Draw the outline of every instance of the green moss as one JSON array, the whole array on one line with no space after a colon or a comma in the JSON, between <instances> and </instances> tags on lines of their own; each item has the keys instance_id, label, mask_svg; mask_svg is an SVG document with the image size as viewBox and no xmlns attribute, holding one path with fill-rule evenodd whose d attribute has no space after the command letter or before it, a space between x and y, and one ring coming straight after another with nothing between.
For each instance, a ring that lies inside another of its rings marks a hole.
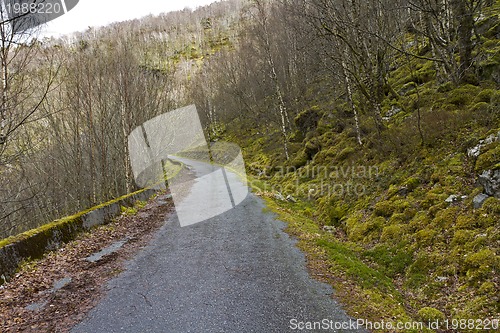
<instances>
[{"instance_id":1,"label":"green moss","mask_svg":"<svg viewBox=\"0 0 500 333\"><path fill-rule=\"evenodd\" d=\"M475 172L481 173L482 171L495 169L500 160L500 142L495 143L491 144L484 148L484 149L477 159L475 166Z\"/></svg>"},{"instance_id":2,"label":"green moss","mask_svg":"<svg viewBox=\"0 0 500 333\"><path fill-rule=\"evenodd\" d=\"M138 209L139 210L143 208L147 205L147 202L145 201L141 201L139 200L134 203L134 207Z\"/></svg>"},{"instance_id":3,"label":"green moss","mask_svg":"<svg viewBox=\"0 0 500 333\"><path fill-rule=\"evenodd\" d=\"M451 244L453 246L459 246L461 249L463 245L468 243L469 242L473 239L473 232L469 230L456 230L454 234Z\"/></svg>"},{"instance_id":4,"label":"green moss","mask_svg":"<svg viewBox=\"0 0 500 333\"><path fill-rule=\"evenodd\" d=\"M375 217L366 220L365 222L358 223L353 226L347 230L349 238L354 241L358 241L363 240L363 242L369 243L374 241L378 241L383 228L386 223L385 218L381 217Z\"/></svg>"},{"instance_id":5,"label":"green moss","mask_svg":"<svg viewBox=\"0 0 500 333\"><path fill-rule=\"evenodd\" d=\"M346 218L348 211L348 206L338 201L333 202L328 199L320 199L319 205L319 209L321 213L321 217L326 225L340 226L342 221Z\"/></svg>"},{"instance_id":6,"label":"green moss","mask_svg":"<svg viewBox=\"0 0 500 333\"><path fill-rule=\"evenodd\" d=\"M391 217L394 212L396 208L392 201L380 201L375 205L374 209L374 213L376 216L387 217Z\"/></svg>"},{"instance_id":7,"label":"green moss","mask_svg":"<svg viewBox=\"0 0 500 333\"><path fill-rule=\"evenodd\" d=\"M365 288L372 288L376 287L389 292L396 292L392 282L384 275L368 266L359 259L355 252L354 252L343 245L337 242L321 240L318 240L317 243L320 247L326 249L329 255L329 258L346 272L350 277L356 280Z\"/></svg>"},{"instance_id":8,"label":"green moss","mask_svg":"<svg viewBox=\"0 0 500 333\"><path fill-rule=\"evenodd\" d=\"M102 204L96 206L71 216L65 217L60 219L44 225L38 228L27 231L21 234L4 239L0 241L0 248L19 241L30 238L34 235L38 234L55 229L63 227L68 224L79 223L84 215L90 212L119 202L130 198L147 190L144 189L133 193L125 195L121 197Z\"/></svg>"},{"instance_id":9,"label":"green moss","mask_svg":"<svg viewBox=\"0 0 500 333\"><path fill-rule=\"evenodd\" d=\"M406 225L400 224L393 224L395 225L390 225L383 228L380 240L382 242L398 243L403 240L404 237L406 233Z\"/></svg>"},{"instance_id":10,"label":"green moss","mask_svg":"<svg viewBox=\"0 0 500 333\"><path fill-rule=\"evenodd\" d=\"M305 149L304 150L308 157L308 159L312 159L313 156L317 154L320 150L320 146L319 141L318 139L314 137L314 138L308 140L305 145Z\"/></svg>"},{"instance_id":11,"label":"green moss","mask_svg":"<svg viewBox=\"0 0 500 333\"><path fill-rule=\"evenodd\" d=\"M483 204L482 209L483 211L489 214L496 215L500 214L500 200L493 197L491 197L487 199L486 200Z\"/></svg>"},{"instance_id":12,"label":"green moss","mask_svg":"<svg viewBox=\"0 0 500 333\"><path fill-rule=\"evenodd\" d=\"M437 233L438 234L436 230L430 228L426 228L417 232L414 236L416 242L420 248L421 248L433 245L436 238Z\"/></svg>"},{"instance_id":13,"label":"green moss","mask_svg":"<svg viewBox=\"0 0 500 333\"><path fill-rule=\"evenodd\" d=\"M480 88L476 86L472 85L466 85L459 88L452 90L448 94L447 102L460 107L468 105L473 102L475 97L479 94Z\"/></svg>"},{"instance_id":14,"label":"green moss","mask_svg":"<svg viewBox=\"0 0 500 333\"><path fill-rule=\"evenodd\" d=\"M455 87L455 85L451 82L446 82L442 84L437 88L437 90L438 92L443 93L449 92L453 90Z\"/></svg>"},{"instance_id":15,"label":"green moss","mask_svg":"<svg viewBox=\"0 0 500 333\"><path fill-rule=\"evenodd\" d=\"M495 296L498 291L498 290L493 282L489 281L485 281L480 287L478 291L479 293L480 294L485 295L489 295L493 297Z\"/></svg>"},{"instance_id":16,"label":"green moss","mask_svg":"<svg viewBox=\"0 0 500 333\"><path fill-rule=\"evenodd\" d=\"M411 192L415 190L419 185L420 183L420 179L416 177L410 177L405 181L403 185L407 188L409 192Z\"/></svg>"},{"instance_id":17,"label":"green moss","mask_svg":"<svg viewBox=\"0 0 500 333\"><path fill-rule=\"evenodd\" d=\"M291 167L292 166L298 169L304 166L308 163L309 157L307 153L303 150L302 150L297 154L296 154L291 163Z\"/></svg>"},{"instance_id":18,"label":"green moss","mask_svg":"<svg viewBox=\"0 0 500 333\"><path fill-rule=\"evenodd\" d=\"M464 267L467 271L466 275L471 283L475 283L479 281L483 281L493 277L494 272L500 268L500 259L493 250L489 249L484 249L480 251L469 255L468 255L465 261L465 265Z\"/></svg>"},{"instance_id":19,"label":"green moss","mask_svg":"<svg viewBox=\"0 0 500 333\"><path fill-rule=\"evenodd\" d=\"M406 222L406 215L402 213L394 213L389 219L388 224L391 225L398 224L402 224Z\"/></svg>"},{"instance_id":20,"label":"green moss","mask_svg":"<svg viewBox=\"0 0 500 333\"><path fill-rule=\"evenodd\" d=\"M458 229L474 229L480 226L480 219L478 216L470 215L459 215L457 218L455 227Z\"/></svg>"},{"instance_id":21,"label":"green moss","mask_svg":"<svg viewBox=\"0 0 500 333\"><path fill-rule=\"evenodd\" d=\"M129 216L136 215L138 211L135 207L130 207L120 206L121 211L122 215L127 216Z\"/></svg>"},{"instance_id":22,"label":"green moss","mask_svg":"<svg viewBox=\"0 0 500 333\"><path fill-rule=\"evenodd\" d=\"M458 215L459 211L459 207L453 206L447 208L443 210L439 210L436 214L436 215L432 222L433 226L438 227L437 230L440 230L449 228L453 225L454 225Z\"/></svg>"},{"instance_id":23,"label":"green moss","mask_svg":"<svg viewBox=\"0 0 500 333\"><path fill-rule=\"evenodd\" d=\"M486 112L489 110L490 104L489 104L485 102L480 102L475 104L470 108L470 112L474 113L475 114L481 114Z\"/></svg>"},{"instance_id":24,"label":"green moss","mask_svg":"<svg viewBox=\"0 0 500 333\"><path fill-rule=\"evenodd\" d=\"M369 258L374 262L381 266L381 270L385 272L388 276L393 277L399 274L403 274L408 266L410 265L413 259L412 254L408 253L403 243L401 246L392 246L383 244L379 244L372 249L364 252L363 255L364 257Z\"/></svg>"},{"instance_id":25,"label":"green moss","mask_svg":"<svg viewBox=\"0 0 500 333\"><path fill-rule=\"evenodd\" d=\"M430 271L436 267L436 260L429 254L425 252L419 252L416 256L415 260L413 262L407 269L407 274L410 275L421 274L425 276L429 274Z\"/></svg>"},{"instance_id":26,"label":"green moss","mask_svg":"<svg viewBox=\"0 0 500 333\"><path fill-rule=\"evenodd\" d=\"M434 322L438 320L441 322L445 320L446 318L444 314L440 311L434 308L430 307L424 307L418 311L418 315L420 319L424 322Z\"/></svg>"},{"instance_id":27,"label":"green moss","mask_svg":"<svg viewBox=\"0 0 500 333\"><path fill-rule=\"evenodd\" d=\"M493 89L485 89L479 92L479 93L474 100L475 103L479 103L483 102L484 103L489 103L491 102L493 97L497 92L497 90Z\"/></svg>"},{"instance_id":28,"label":"green moss","mask_svg":"<svg viewBox=\"0 0 500 333\"><path fill-rule=\"evenodd\" d=\"M345 160L356 151L354 148L350 147L347 147L340 151L336 157L336 159L339 163L340 162Z\"/></svg>"},{"instance_id":29,"label":"green moss","mask_svg":"<svg viewBox=\"0 0 500 333\"><path fill-rule=\"evenodd\" d=\"M425 211L419 211L421 212L417 212L409 224L410 230L414 232L420 230L424 229L429 225L431 221L428 215Z\"/></svg>"}]
</instances>

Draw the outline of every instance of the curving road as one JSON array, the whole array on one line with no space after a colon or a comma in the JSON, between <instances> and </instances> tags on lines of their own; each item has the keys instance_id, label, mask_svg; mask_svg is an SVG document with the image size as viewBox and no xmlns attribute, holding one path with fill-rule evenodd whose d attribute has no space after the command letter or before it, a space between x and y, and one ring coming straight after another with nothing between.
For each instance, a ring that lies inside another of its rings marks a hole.
<instances>
[{"instance_id":1,"label":"curving road","mask_svg":"<svg viewBox=\"0 0 500 333\"><path fill-rule=\"evenodd\" d=\"M264 212L265 207L262 201L252 194L248 194L241 204L220 215L211 218L204 222L181 227L177 213L171 216L152 242L135 258L129 262L125 271L108 284L109 292L95 309L90 312L86 319L73 329L72 333L119 332L141 333L146 332L170 333L253 332L361 332L357 330L299 330L299 322L327 320L333 322L348 322L349 318L331 297L333 292L331 288L310 278L306 270L304 255L295 247L294 242L283 230L284 224L276 219L272 214ZM186 207L202 199L200 193L207 197L217 196L228 183L212 182L203 177L214 173L214 167L205 163L183 160L198 178L183 199L185 206L179 207L187 215ZM231 188L235 185L236 176L226 170Z\"/></svg>"}]
</instances>

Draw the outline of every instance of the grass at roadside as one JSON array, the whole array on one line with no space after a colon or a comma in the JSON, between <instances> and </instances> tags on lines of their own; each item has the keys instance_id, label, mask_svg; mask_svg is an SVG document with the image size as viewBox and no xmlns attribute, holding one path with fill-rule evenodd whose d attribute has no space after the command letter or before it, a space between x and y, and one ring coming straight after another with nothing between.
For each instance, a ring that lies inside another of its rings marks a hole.
<instances>
[{"instance_id":1,"label":"grass at roadside","mask_svg":"<svg viewBox=\"0 0 500 333\"><path fill-rule=\"evenodd\" d=\"M266 185L260 180L249 178L249 182L256 194L263 198L271 211L278 214L279 219L287 223L286 232L297 238L298 242L297 246L306 254L310 274L315 278L323 282L329 283L336 291L335 296L345 307L349 314L355 318L373 322L399 322L406 323L417 321L419 318L412 318L408 312L404 300L391 279L386 276L383 272L371 267L363 261L363 250L353 243L343 241L333 232L321 229L311 216L309 216L307 204L285 202L273 199L272 194L260 191ZM422 332L421 330L405 330L405 332ZM385 329L373 332L392 332ZM431 332L431 330L424 330L423 332Z\"/></svg>"}]
</instances>

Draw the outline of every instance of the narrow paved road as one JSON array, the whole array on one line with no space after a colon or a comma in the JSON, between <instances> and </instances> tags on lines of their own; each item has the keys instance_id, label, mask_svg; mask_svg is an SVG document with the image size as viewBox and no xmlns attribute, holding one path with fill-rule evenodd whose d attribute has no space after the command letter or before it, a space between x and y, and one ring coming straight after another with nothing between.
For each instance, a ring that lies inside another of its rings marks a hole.
<instances>
[{"instance_id":1,"label":"narrow paved road","mask_svg":"<svg viewBox=\"0 0 500 333\"><path fill-rule=\"evenodd\" d=\"M282 231L284 224L276 219L272 214L264 212L264 202L250 193L240 205L224 213L197 224L181 227L176 213L172 215L152 242L134 259L129 262L125 271L109 283L107 295L85 320L73 329L73 333L118 332L198 333L211 332L256 332L261 333L298 331L294 321L318 321L326 319L338 322L348 322L349 318L331 297L333 292L331 288L310 278L306 270L304 256L295 246L287 234ZM197 162L190 162L192 169L200 179L214 170L211 166ZM203 188L203 179L194 184L197 193L188 194L184 202L190 202ZM307 330L307 332L349 332L340 330ZM210 198L212 191L205 187L205 195ZM230 173L228 179L237 179Z\"/></svg>"}]
</instances>

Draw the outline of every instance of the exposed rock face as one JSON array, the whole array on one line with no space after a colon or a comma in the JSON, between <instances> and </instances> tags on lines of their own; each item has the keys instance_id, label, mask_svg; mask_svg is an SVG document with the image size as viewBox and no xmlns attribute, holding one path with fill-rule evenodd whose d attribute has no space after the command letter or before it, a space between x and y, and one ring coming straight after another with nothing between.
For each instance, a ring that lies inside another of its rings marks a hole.
<instances>
[{"instance_id":1,"label":"exposed rock face","mask_svg":"<svg viewBox=\"0 0 500 333\"><path fill-rule=\"evenodd\" d=\"M468 156L473 157L478 157L481 153L481 149L485 146L494 142L496 142L500 141L500 132L496 133L498 134L493 134L489 136L483 140L480 140L478 145L469 149L468 150L467 152Z\"/></svg>"},{"instance_id":2,"label":"exposed rock face","mask_svg":"<svg viewBox=\"0 0 500 333\"><path fill-rule=\"evenodd\" d=\"M483 203L489 198L489 196L485 194L480 194L475 197L474 196L473 203L474 209L478 209L482 207Z\"/></svg>"},{"instance_id":3,"label":"exposed rock face","mask_svg":"<svg viewBox=\"0 0 500 333\"><path fill-rule=\"evenodd\" d=\"M450 195L445 201L445 202L450 203L452 203L458 201L459 197L456 195Z\"/></svg>"},{"instance_id":4,"label":"exposed rock face","mask_svg":"<svg viewBox=\"0 0 500 333\"><path fill-rule=\"evenodd\" d=\"M478 183L484 187L484 191L487 195L497 197L495 198L500 198L500 170L487 170L480 174L478 179Z\"/></svg>"},{"instance_id":5,"label":"exposed rock face","mask_svg":"<svg viewBox=\"0 0 500 333\"><path fill-rule=\"evenodd\" d=\"M384 118L383 116L383 120L387 121L389 120L396 115L401 112L402 112L402 109L398 107L394 106L393 106L390 111L389 110Z\"/></svg>"}]
</instances>

